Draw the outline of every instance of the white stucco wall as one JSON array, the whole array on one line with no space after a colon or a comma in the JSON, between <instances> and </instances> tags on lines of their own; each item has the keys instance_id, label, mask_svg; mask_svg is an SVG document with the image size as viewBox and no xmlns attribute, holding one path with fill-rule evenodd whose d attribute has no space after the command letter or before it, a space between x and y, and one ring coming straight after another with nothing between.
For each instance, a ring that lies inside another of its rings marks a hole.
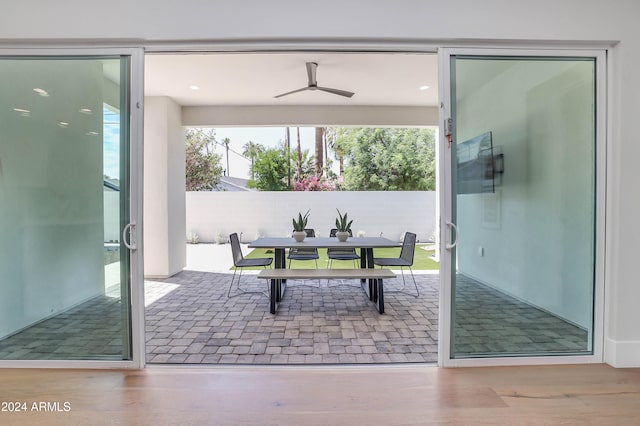
<instances>
[{"instance_id":1,"label":"white stucco wall","mask_svg":"<svg viewBox=\"0 0 640 426\"><path fill-rule=\"evenodd\" d=\"M355 106L351 107L337 106L190 106L182 108L182 122L184 126L200 127L231 126L313 126L325 126L329 124L336 126L387 127L409 127L438 126L438 108L434 107L370 106Z\"/></svg>"},{"instance_id":2,"label":"white stucco wall","mask_svg":"<svg viewBox=\"0 0 640 426\"><path fill-rule=\"evenodd\" d=\"M185 144L184 131L180 123L180 106L168 97L146 97L145 102L144 208L144 225L145 277L167 277L179 272L186 265L185 200L184 196L185 180Z\"/></svg>"},{"instance_id":3,"label":"white stucco wall","mask_svg":"<svg viewBox=\"0 0 640 426\"><path fill-rule=\"evenodd\" d=\"M330 229L334 227L337 214L336 208L353 220L352 229L354 236L361 230L368 236L383 236L396 241L400 241L404 232L408 231L416 233L420 242L433 241L436 221L435 202L436 196L434 191L370 192L328 191L326 192L187 192L187 232L196 232L202 242L214 242L218 233L227 241L229 234L236 232L242 235L242 242L250 242L258 236L283 236L290 235L292 231L292 220L299 212L303 214L309 209L310 215L307 227L315 229L317 236L329 236Z\"/></svg>"},{"instance_id":4,"label":"white stucco wall","mask_svg":"<svg viewBox=\"0 0 640 426\"><path fill-rule=\"evenodd\" d=\"M566 0L559 4L553 0L515 3L509 0L483 0L480 5L476 0L453 0L446 2L431 0L399 0L391 2L382 0L325 0L319 8L317 3L304 3L282 0L263 2L252 0L224 0L213 3L191 0L157 6L155 0L140 0L134 3L127 0L114 0L97 15L96 6L103 4L95 0L69 0L58 4L33 0L7 4L1 21L2 39L62 39L77 38L151 41L164 40L275 40L305 39L332 42L349 38L383 40L439 39L463 41L467 39L619 40L636 32L637 3L629 0L613 0L604 5L598 0ZM287 25L275 25L276 20ZM608 19L602 20L604 12Z\"/></svg>"},{"instance_id":5,"label":"white stucco wall","mask_svg":"<svg viewBox=\"0 0 640 426\"><path fill-rule=\"evenodd\" d=\"M343 48L345 44L375 47L394 41L409 46L416 42L436 45L493 45L505 42L515 45L543 44L552 47L567 44L609 46L610 72L608 109L609 121L607 218L606 311L605 359L615 366L640 366L640 311L636 307L640 296L636 269L636 241L640 240L640 228L637 224L636 212L640 209L640 192L637 160L640 156L636 124L640 111L640 81L636 78L640 65L640 27L636 24L640 11L640 3L632 0L580 0L515 2L511 0L452 0L448 1L424 0L373 1L367 0L326 0L320 4L275 0L264 2L248 0L225 0L214 2L191 0L160 5L156 0L112 0L108 8L94 0L68 0L64 2L45 2L37 0L24 0L5 4L0 18L0 41L11 46L27 41L39 46L63 42L68 43L138 46L154 43L183 42L193 46L198 42L215 43L231 41L236 48L265 46L272 49L294 42L304 42L307 48L315 46Z\"/></svg>"}]
</instances>

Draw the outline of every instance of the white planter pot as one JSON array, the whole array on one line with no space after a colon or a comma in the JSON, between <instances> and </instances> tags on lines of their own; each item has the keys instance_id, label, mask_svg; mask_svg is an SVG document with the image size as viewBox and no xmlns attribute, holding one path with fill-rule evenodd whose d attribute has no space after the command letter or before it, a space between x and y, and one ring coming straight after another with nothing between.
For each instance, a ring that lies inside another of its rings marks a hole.
<instances>
[{"instance_id":1,"label":"white planter pot","mask_svg":"<svg viewBox=\"0 0 640 426\"><path fill-rule=\"evenodd\" d=\"M337 239L341 242L346 242L349 236L349 232L342 232L338 231L336 234Z\"/></svg>"},{"instance_id":2,"label":"white planter pot","mask_svg":"<svg viewBox=\"0 0 640 426\"><path fill-rule=\"evenodd\" d=\"M297 242L301 242L305 239L306 235L306 232L302 231L296 231L292 233L293 237Z\"/></svg>"}]
</instances>

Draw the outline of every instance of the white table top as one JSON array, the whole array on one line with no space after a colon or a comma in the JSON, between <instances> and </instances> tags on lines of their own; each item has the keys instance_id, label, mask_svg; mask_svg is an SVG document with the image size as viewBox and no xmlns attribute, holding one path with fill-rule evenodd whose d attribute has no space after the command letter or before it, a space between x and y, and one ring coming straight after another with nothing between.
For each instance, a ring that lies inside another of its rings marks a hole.
<instances>
[{"instance_id":1,"label":"white table top","mask_svg":"<svg viewBox=\"0 0 640 426\"><path fill-rule=\"evenodd\" d=\"M345 248L370 248L393 247L398 247L402 244L383 237L350 237L347 241L343 242L338 241L336 237L306 237L303 242L296 242L293 237L267 237L260 238L252 242L247 246L250 248Z\"/></svg>"}]
</instances>

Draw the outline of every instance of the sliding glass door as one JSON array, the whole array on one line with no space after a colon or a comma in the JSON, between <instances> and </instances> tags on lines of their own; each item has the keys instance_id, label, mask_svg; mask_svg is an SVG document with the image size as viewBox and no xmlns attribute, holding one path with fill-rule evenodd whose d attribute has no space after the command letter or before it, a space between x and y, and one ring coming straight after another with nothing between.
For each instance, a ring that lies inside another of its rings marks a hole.
<instances>
[{"instance_id":1,"label":"sliding glass door","mask_svg":"<svg viewBox=\"0 0 640 426\"><path fill-rule=\"evenodd\" d=\"M505 357L592 356L600 351L599 324L599 237L602 206L603 155L599 148L600 113L598 106L604 92L601 85L604 61L600 54L559 54L555 52L514 55L502 52L480 53L450 53L444 58L450 82L446 91L446 116L444 156L448 185L444 203L447 249L443 282L449 299L446 364L452 360Z\"/></svg>"},{"instance_id":2,"label":"sliding glass door","mask_svg":"<svg viewBox=\"0 0 640 426\"><path fill-rule=\"evenodd\" d=\"M136 236L130 225L136 215L131 202L131 55L116 54L95 56L0 56L0 360L101 360L128 361L133 359L132 294L131 245Z\"/></svg>"}]
</instances>

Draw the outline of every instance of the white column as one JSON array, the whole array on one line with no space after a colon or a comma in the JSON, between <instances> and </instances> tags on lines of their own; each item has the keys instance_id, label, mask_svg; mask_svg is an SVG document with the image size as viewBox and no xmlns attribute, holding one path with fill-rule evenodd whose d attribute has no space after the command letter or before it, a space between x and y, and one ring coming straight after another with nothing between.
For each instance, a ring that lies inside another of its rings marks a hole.
<instances>
[{"instance_id":1,"label":"white column","mask_svg":"<svg viewBox=\"0 0 640 426\"><path fill-rule=\"evenodd\" d=\"M147 97L145 101L144 150L144 268L145 277L168 277L182 270L186 264L185 186L185 142L184 131L181 124L181 107L168 97Z\"/></svg>"}]
</instances>

